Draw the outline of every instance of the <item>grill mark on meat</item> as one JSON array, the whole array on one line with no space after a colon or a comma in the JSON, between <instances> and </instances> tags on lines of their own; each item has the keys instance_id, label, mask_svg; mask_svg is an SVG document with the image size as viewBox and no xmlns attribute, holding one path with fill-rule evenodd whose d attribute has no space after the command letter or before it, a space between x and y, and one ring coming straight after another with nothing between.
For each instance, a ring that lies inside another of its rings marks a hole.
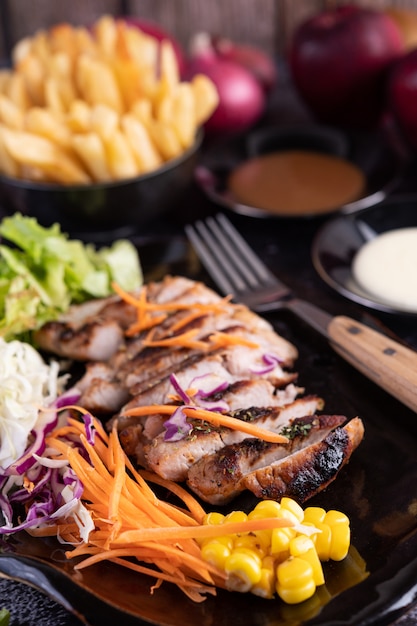
<instances>
[{"instance_id":1,"label":"grill mark on meat","mask_svg":"<svg viewBox=\"0 0 417 626\"><path fill-rule=\"evenodd\" d=\"M252 438L246 438L242 442L229 445L213 454L204 456L190 467L187 478L187 484L201 499L212 504L225 505L245 489L244 479L247 474L277 461L297 451L324 439L330 431L346 422L346 417L337 415L307 415L302 417L295 417L288 426L295 434L288 444L275 444Z\"/></svg>"},{"instance_id":2,"label":"grill mark on meat","mask_svg":"<svg viewBox=\"0 0 417 626\"><path fill-rule=\"evenodd\" d=\"M184 481L191 466L203 457L222 449L227 445L238 443L248 438L248 434L223 428L206 431L195 431L195 435L175 442L167 442L163 440L164 433L159 434L156 438L144 445L144 451L146 467L156 472L165 478L177 481ZM250 408L234 414L238 419L240 415L244 420L249 415L258 426L278 432L293 419L306 415L313 414L322 404L322 400L316 396L309 396L295 401L290 405L283 408L274 407L262 408Z\"/></svg>"},{"instance_id":3,"label":"grill mark on meat","mask_svg":"<svg viewBox=\"0 0 417 626\"><path fill-rule=\"evenodd\" d=\"M77 329L72 327L68 324L55 321L46 323L35 335L34 339L39 348L63 357L74 359L81 361L93 360L104 361L110 358L124 341L124 333L117 321L99 319L87 322L81 327Z\"/></svg>"},{"instance_id":4,"label":"grill mark on meat","mask_svg":"<svg viewBox=\"0 0 417 626\"><path fill-rule=\"evenodd\" d=\"M343 427L339 427L332 431L324 440L295 453L283 460L251 473L244 480L245 487L254 493L258 498L280 500L284 495L295 498L302 503L328 486L336 477L349 460L352 453L362 440L364 432L363 424L360 418L356 417Z\"/></svg>"}]
</instances>

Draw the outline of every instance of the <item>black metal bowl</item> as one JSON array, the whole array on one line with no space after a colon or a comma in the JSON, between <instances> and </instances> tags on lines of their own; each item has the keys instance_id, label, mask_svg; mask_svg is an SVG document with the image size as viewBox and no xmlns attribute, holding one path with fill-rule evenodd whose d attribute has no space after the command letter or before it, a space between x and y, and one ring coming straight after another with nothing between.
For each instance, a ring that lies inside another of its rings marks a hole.
<instances>
[{"instance_id":1,"label":"black metal bowl","mask_svg":"<svg viewBox=\"0 0 417 626\"><path fill-rule=\"evenodd\" d=\"M0 206L4 213L9 214L17 212L34 217L45 227L59 222L63 231L70 233L90 231L128 230L142 225L173 209L179 202L193 179L193 175L202 141L203 134L200 130L193 145L180 156L167 162L158 170L128 180L87 185L66 186L55 184L43 184L0 176Z\"/></svg>"}]
</instances>

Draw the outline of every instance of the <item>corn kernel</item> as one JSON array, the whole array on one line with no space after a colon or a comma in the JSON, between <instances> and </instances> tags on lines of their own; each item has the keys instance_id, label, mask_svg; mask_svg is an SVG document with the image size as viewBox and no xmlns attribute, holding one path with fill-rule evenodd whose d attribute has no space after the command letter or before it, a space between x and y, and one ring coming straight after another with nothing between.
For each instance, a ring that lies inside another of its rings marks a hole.
<instances>
[{"instance_id":1,"label":"corn kernel","mask_svg":"<svg viewBox=\"0 0 417 626\"><path fill-rule=\"evenodd\" d=\"M224 569L225 561L229 557L231 552L229 548L223 543L219 542L215 540L212 540L204 545L201 549L201 553L204 560L220 569Z\"/></svg>"},{"instance_id":2,"label":"corn kernel","mask_svg":"<svg viewBox=\"0 0 417 626\"><path fill-rule=\"evenodd\" d=\"M215 525L222 524L225 516L221 513L215 512L211 512L207 514L206 514L203 519L203 524L210 525Z\"/></svg>"},{"instance_id":3,"label":"corn kernel","mask_svg":"<svg viewBox=\"0 0 417 626\"><path fill-rule=\"evenodd\" d=\"M291 511L285 507L281 507L280 514L280 518L289 520L289 521L292 525L296 525L299 524L299 520L297 516Z\"/></svg>"},{"instance_id":4,"label":"corn kernel","mask_svg":"<svg viewBox=\"0 0 417 626\"><path fill-rule=\"evenodd\" d=\"M333 560L338 561L342 560L347 556L349 548L350 542L350 528L348 524L344 523L335 523L331 528L330 557Z\"/></svg>"},{"instance_id":5,"label":"corn kernel","mask_svg":"<svg viewBox=\"0 0 417 626\"><path fill-rule=\"evenodd\" d=\"M299 523L303 522L304 517L304 512L302 508L296 501L291 498L287 497L283 497L280 502L281 506L281 513L283 509L290 511L297 519Z\"/></svg>"},{"instance_id":6,"label":"corn kernel","mask_svg":"<svg viewBox=\"0 0 417 626\"><path fill-rule=\"evenodd\" d=\"M290 541L293 536L294 536L291 532L292 529L286 528L274 528L272 531L271 540L270 551L272 555L277 555L282 552L288 550Z\"/></svg>"},{"instance_id":7,"label":"corn kernel","mask_svg":"<svg viewBox=\"0 0 417 626\"><path fill-rule=\"evenodd\" d=\"M244 547L237 547L232 550L232 554L240 554L245 555L255 560L258 565L261 566L263 557L264 556L260 556L257 552L252 550L252 549Z\"/></svg>"},{"instance_id":8,"label":"corn kernel","mask_svg":"<svg viewBox=\"0 0 417 626\"><path fill-rule=\"evenodd\" d=\"M335 510L328 510L323 521L327 524L332 527L335 524L340 524L338 523L350 525L349 524L349 518L343 513L339 511Z\"/></svg>"},{"instance_id":9,"label":"corn kernel","mask_svg":"<svg viewBox=\"0 0 417 626\"><path fill-rule=\"evenodd\" d=\"M248 535L237 536L233 543L233 548L235 549L246 548L250 550L256 554L262 559L265 555L265 551L261 545L257 537L251 534L246 534Z\"/></svg>"},{"instance_id":10,"label":"corn kernel","mask_svg":"<svg viewBox=\"0 0 417 626\"><path fill-rule=\"evenodd\" d=\"M263 500L256 504L253 510L255 517L260 513L262 517L267 518L280 517L280 513L281 507L280 503L273 500Z\"/></svg>"},{"instance_id":11,"label":"corn kernel","mask_svg":"<svg viewBox=\"0 0 417 626\"><path fill-rule=\"evenodd\" d=\"M250 535L255 537L257 544L264 553L268 552L270 547L272 534L271 528L266 530L259 530L251 532Z\"/></svg>"},{"instance_id":12,"label":"corn kernel","mask_svg":"<svg viewBox=\"0 0 417 626\"><path fill-rule=\"evenodd\" d=\"M323 522L326 514L325 508L310 506L304 510L304 523L309 522L314 525L318 522Z\"/></svg>"},{"instance_id":13,"label":"corn kernel","mask_svg":"<svg viewBox=\"0 0 417 626\"><path fill-rule=\"evenodd\" d=\"M275 577L274 572L272 568L267 568L261 567L261 573L260 580L252 586L251 591L254 594L265 599L271 599L274 597L275 587Z\"/></svg>"},{"instance_id":14,"label":"corn kernel","mask_svg":"<svg viewBox=\"0 0 417 626\"><path fill-rule=\"evenodd\" d=\"M252 554L245 553L240 550L232 552L226 560L224 566L224 570L228 576L226 583L228 589L241 592L246 592L251 590L252 586L258 583L261 578L261 563L259 558Z\"/></svg>"},{"instance_id":15,"label":"corn kernel","mask_svg":"<svg viewBox=\"0 0 417 626\"><path fill-rule=\"evenodd\" d=\"M315 593L316 587L313 578L313 570L311 564L307 561L298 557L289 557L287 560L277 566L276 573L277 578L276 585L276 592L283 601L289 604L295 604L303 601L309 598Z\"/></svg>"},{"instance_id":16,"label":"corn kernel","mask_svg":"<svg viewBox=\"0 0 417 626\"><path fill-rule=\"evenodd\" d=\"M322 522L316 522L315 526L320 532L314 535L313 538L316 547L317 553L321 561L328 561L330 557L331 538L332 532L330 526Z\"/></svg>"},{"instance_id":17,"label":"corn kernel","mask_svg":"<svg viewBox=\"0 0 417 626\"><path fill-rule=\"evenodd\" d=\"M322 566L316 550L315 545L309 537L302 535L298 535L291 540L289 546L290 554L295 557L298 556L308 561L312 567L313 573L313 579L316 586L324 585L324 575Z\"/></svg>"},{"instance_id":18,"label":"corn kernel","mask_svg":"<svg viewBox=\"0 0 417 626\"><path fill-rule=\"evenodd\" d=\"M238 511L233 511L227 514L224 518L223 523L239 523L247 521L248 516L247 515L244 511L240 511L236 510Z\"/></svg>"},{"instance_id":19,"label":"corn kernel","mask_svg":"<svg viewBox=\"0 0 417 626\"><path fill-rule=\"evenodd\" d=\"M323 521L330 527L331 534L329 552L329 558L338 561L344 559L348 553L350 542L350 533L349 518L342 512L335 510L328 510Z\"/></svg>"}]
</instances>

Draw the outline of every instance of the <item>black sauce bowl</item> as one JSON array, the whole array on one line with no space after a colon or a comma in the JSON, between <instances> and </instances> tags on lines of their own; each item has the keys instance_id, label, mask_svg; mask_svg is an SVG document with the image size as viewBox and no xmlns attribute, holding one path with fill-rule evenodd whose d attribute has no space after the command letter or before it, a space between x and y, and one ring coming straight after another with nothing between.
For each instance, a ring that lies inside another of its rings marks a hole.
<instances>
[{"instance_id":1,"label":"black sauce bowl","mask_svg":"<svg viewBox=\"0 0 417 626\"><path fill-rule=\"evenodd\" d=\"M193 179L193 175L202 141L203 134L201 130L197 135L194 144L180 156L167 162L155 171L127 180L86 185L73 185L43 184L0 176L0 206L5 214L19 213L36 218L41 225L46 226L59 223L63 231L70 233L112 231L128 231L139 228L143 225L174 209L178 205Z\"/></svg>"}]
</instances>

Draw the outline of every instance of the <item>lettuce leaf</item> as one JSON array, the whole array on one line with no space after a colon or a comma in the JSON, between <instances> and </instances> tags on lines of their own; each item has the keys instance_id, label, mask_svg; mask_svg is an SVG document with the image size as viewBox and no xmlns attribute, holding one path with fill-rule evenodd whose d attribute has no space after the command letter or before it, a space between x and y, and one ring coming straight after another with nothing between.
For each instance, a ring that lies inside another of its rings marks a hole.
<instances>
[{"instance_id":1,"label":"lettuce leaf","mask_svg":"<svg viewBox=\"0 0 417 626\"><path fill-rule=\"evenodd\" d=\"M12 245L0 244L0 337L10 340L38 328L47 321L55 319L73 303L79 303L92 298L106 297L112 293L111 282L116 282L124 289L130 291L139 288L143 281L141 266L137 251L129 240L117 240L110 247L97 249L91 244L85 244L81 241L69 238L67 234L62 233L58 224L48 227L41 226L36 219L16 213L12 216L4 218L0 224L0 235Z\"/></svg>"}]
</instances>

